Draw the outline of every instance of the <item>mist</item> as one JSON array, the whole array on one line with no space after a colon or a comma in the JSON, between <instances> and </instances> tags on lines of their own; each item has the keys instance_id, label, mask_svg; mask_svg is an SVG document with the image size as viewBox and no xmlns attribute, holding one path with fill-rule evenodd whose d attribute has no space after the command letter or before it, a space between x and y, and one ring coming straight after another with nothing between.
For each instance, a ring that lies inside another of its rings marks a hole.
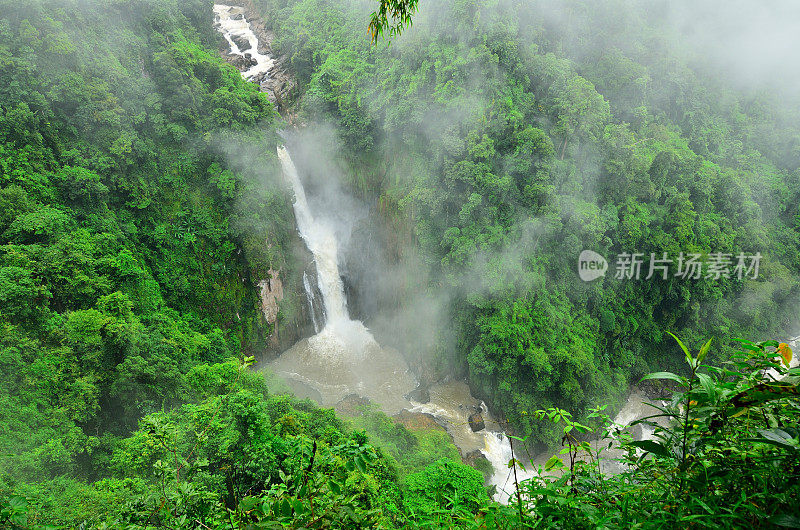
<instances>
[{"instance_id":1,"label":"mist","mask_svg":"<svg viewBox=\"0 0 800 530\"><path fill-rule=\"evenodd\" d=\"M429 246L424 233L399 239L398 224L381 215L379 204L386 196L402 196L402 189L437 180L435 175L469 152L466 134L480 125L499 105L492 89L510 75L501 61L467 61L452 98L445 106L426 88L391 103L408 110L401 118L390 113L377 78L357 78L355 88L360 94L357 113L371 124L369 133L380 148L369 160L379 167L366 169L364 160L355 159L328 105L312 97L303 101L303 111L311 120L292 149L319 211L331 216L342 239L340 260L352 311L386 343L426 365L436 350L448 352L444 358L458 356L457 308L466 303L479 308L491 306L492 300L532 294L568 277L576 296L592 298L620 287L582 285L574 275L573 254L597 244L608 250L621 243L602 235L589 238L577 228L593 222L605 233L617 227L616 210L607 208L610 194L616 193L605 151L592 138L562 143L567 156L563 157L557 114L539 113L531 124L554 136L554 154L548 168L555 190L541 207L548 215L521 213L508 222L506 240L499 248L476 246L461 258L456 269L442 261L443 249ZM643 124L632 110L639 85L645 88L652 102L669 106L699 96L708 115L730 112L732 97L752 102L786 125L800 110L796 96L800 81L794 55L800 47L800 12L794 2L776 2L757 7L742 1L732 6L718 2L666 2L606 1L586 9L571 2L526 2L501 0L472 6L448 2L422 2L412 26L387 46L381 42L373 52L376 62L399 61L414 65L435 41L468 48L488 35L503 35L520 54L536 53L531 64L545 76L543 88L533 88L538 104L552 104L560 87L576 74L588 80L610 107L610 116L597 130L585 132L597 139L611 126L628 145L652 140L643 133L626 132L625 127L652 128L666 116L654 116L652 125ZM778 304L786 317L775 324L787 333L798 326L797 271L767 266L768 281L752 285L740 294L741 301L729 304L747 315L763 315L769 304ZM598 69L604 55L618 53L644 66L616 85L610 85ZM715 96L688 91L670 81L670 54L685 58L688 68L680 74L706 82ZM373 3L342 2L348 27L358 27ZM354 186L360 172L385 174L382 189L365 191ZM797 144L783 149L774 160L789 172L800 166ZM716 151L704 146L695 150L724 165L736 166L737 151ZM540 253L568 250L557 270L536 265ZM402 198L406 216L418 217L418 209L437 202L418 196ZM651 29L653 39L628 28L635 22ZM557 54L560 74L544 63L549 54ZM449 192L428 185L428 193L445 196ZM774 205L760 201L765 217ZM506 161L496 172L510 171ZM642 187L643 199L653 192ZM633 171L647 173L646 165Z\"/></svg>"}]
</instances>

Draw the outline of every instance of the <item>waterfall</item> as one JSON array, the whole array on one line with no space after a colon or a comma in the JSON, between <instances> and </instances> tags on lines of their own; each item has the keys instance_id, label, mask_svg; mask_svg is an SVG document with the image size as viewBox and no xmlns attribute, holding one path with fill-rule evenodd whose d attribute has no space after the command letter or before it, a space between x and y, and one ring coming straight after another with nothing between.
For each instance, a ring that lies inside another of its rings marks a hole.
<instances>
[{"instance_id":1,"label":"waterfall","mask_svg":"<svg viewBox=\"0 0 800 530\"><path fill-rule=\"evenodd\" d=\"M479 449L495 470L489 480L497 489L496 499L506 504L514 491L513 469L507 466L512 457L510 440L504 432L486 429L473 433L468 425L469 408L463 404L478 405L464 382L437 383L430 388L432 400L425 404L407 402L406 396L416 385L399 353L381 348L363 324L350 319L341 277L339 273L337 242L332 224L312 215L301 180L287 150L278 146L277 151L285 177L292 187L295 198L293 207L299 233L314 257L325 319L322 328L315 309L318 303L307 274L303 273L303 282L316 335L297 343L270 365L277 373L285 376L297 395L311 397L326 406L333 406L344 397L355 392L382 406L387 414L396 413L400 408L409 407L411 411L432 414L438 422L445 425L455 444L466 454ZM214 8L217 24L229 45L231 54L245 59L243 78L254 80L271 70L274 60L258 52L258 40L245 17L242 7L217 4ZM650 413L646 397L640 392L633 392L614 420L621 427ZM517 466L517 480L522 481L533 476L553 453L543 453L523 469ZM611 464L620 451L615 447L605 447L604 470L615 471ZM642 425L637 438L646 439L653 437L653 428ZM483 412L488 424L496 424L487 412ZM796 348L800 337L786 341ZM791 365L796 366L799 358L796 354ZM485 404L481 404L481 410L487 411Z\"/></svg>"},{"instance_id":2,"label":"waterfall","mask_svg":"<svg viewBox=\"0 0 800 530\"><path fill-rule=\"evenodd\" d=\"M338 246L334 228L330 222L314 217L309 206L303 185L288 150L283 146L278 146L277 151L285 177L291 185L295 198L293 208L299 233L314 258L317 270L317 281L322 296L326 319L323 329L308 341L322 355L328 357L365 356L367 348L378 345L362 322L351 320L348 313L345 292L338 266Z\"/></svg>"},{"instance_id":3,"label":"waterfall","mask_svg":"<svg viewBox=\"0 0 800 530\"><path fill-rule=\"evenodd\" d=\"M507 466L514 456L511 447L510 441L504 432L487 432L485 439L485 448L481 451L491 464L494 471L488 482L496 487L495 500L508 505L511 495L515 493L514 470ZM535 472L532 467L536 464L530 464L526 469L516 466L516 478L519 483L533 477Z\"/></svg>"},{"instance_id":4,"label":"waterfall","mask_svg":"<svg viewBox=\"0 0 800 530\"><path fill-rule=\"evenodd\" d=\"M279 146L277 150L282 166L284 175L292 186L296 198L293 206L299 232L314 257L317 268L318 282L322 295L327 319L326 327L349 319L343 285L338 267L338 246L333 228L328 224L314 219L308 204L304 189L292 160L285 147Z\"/></svg>"}]
</instances>

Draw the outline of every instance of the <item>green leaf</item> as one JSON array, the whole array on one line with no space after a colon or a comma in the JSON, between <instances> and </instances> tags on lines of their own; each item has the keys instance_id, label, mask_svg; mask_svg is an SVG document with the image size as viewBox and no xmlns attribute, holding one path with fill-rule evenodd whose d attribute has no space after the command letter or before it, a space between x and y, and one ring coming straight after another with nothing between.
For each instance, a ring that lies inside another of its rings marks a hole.
<instances>
[{"instance_id":1,"label":"green leaf","mask_svg":"<svg viewBox=\"0 0 800 530\"><path fill-rule=\"evenodd\" d=\"M508 463L508 468L513 468L511 467L516 466L520 468L524 471L525 471L525 467L524 467L523 463L516 459L511 458Z\"/></svg>"},{"instance_id":2,"label":"green leaf","mask_svg":"<svg viewBox=\"0 0 800 530\"><path fill-rule=\"evenodd\" d=\"M692 357L688 349L677 336L667 330L668 334L674 338L685 354L687 362L690 366L694 366L693 362L694 362Z\"/></svg>"},{"instance_id":3,"label":"green leaf","mask_svg":"<svg viewBox=\"0 0 800 530\"><path fill-rule=\"evenodd\" d=\"M800 528L800 518L789 514L781 514L772 517L769 521L774 525L783 527L788 528Z\"/></svg>"},{"instance_id":4,"label":"green leaf","mask_svg":"<svg viewBox=\"0 0 800 530\"><path fill-rule=\"evenodd\" d=\"M280 503L280 514L284 516L285 517L291 517L292 515L292 508L288 500L287 499L283 499Z\"/></svg>"},{"instance_id":5,"label":"green leaf","mask_svg":"<svg viewBox=\"0 0 800 530\"><path fill-rule=\"evenodd\" d=\"M545 471L549 471L555 468L562 468L566 466L564 464L556 454L549 459L547 461L544 466Z\"/></svg>"},{"instance_id":6,"label":"green leaf","mask_svg":"<svg viewBox=\"0 0 800 530\"><path fill-rule=\"evenodd\" d=\"M8 498L7 502L9 506L16 510L20 510L26 508L28 504L27 500L25 497L18 495L13 495Z\"/></svg>"},{"instance_id":7,"label":"green leaf","mask_svg":"<svg viewBox=\"0 0 800 530\"><path fill-rule=\"evenodd\" d=\"M301 499L293 499L291 504L293 508L295 517L303 516L307 511L305 506Z\"/></svg>"},{"instance_id":8,"label":"green leaf","mask_svg":"<svg viewBox=\"0 0 800 530\"><path fill-rule=\"evenodd\" d=\"M366 473L366 464L362 456L358 455L354 458L354 462L359 471L363 473Z\"/></svg>"},{"instance_id":9,"label":"green leaf","mask_svg":"<svg viewBox=\"0 0 800 530\"><path fill-rule=\"evenodd\" d=\"M739 342L740 342L742 347L750 351L756 352L760 352L762 350L752 343L752 342L741 339L733 339Z\"/></svg>"},{"instance_id":10,"label":"green leaf","mask_svg":"<svg viewBox=\"0 0 800 530\"><path fill-rule=\"evenodd\" d=\"M782 429L775 428L773 429L763 429L758 431L764 438L754 440L763 443L767 443L791 450L796 450L800 449L800 445L797 439Z\"/></svg>"},{"instance_id":11,"label":"green leaf","mask_svg":"<svg viewBox=\"0 0 800 530\"><path fill-rule=\"evenodd\" d=\"M699 353L697 357L697 362L698 364L702 362L704 360L708 353L713 339L713 337L712 337L704 344Z\"/></svg>"},{"instance_id":12,"label":"green leaf","mask_svg":"<svg viewBox=\"0 0 800 530\"><path fill-rule=\"evenodd\" d=\"M296 495L299 497L305 497L308 491L308 484L304 483L300 487L297 491Z\"/></svg>"},{"instance_id":13,"label":"green leaf","mask_svg":"<svg viewBox=\"0 0 800 530\"><path fill-rule=\"evenodd\" d=\"M241 500L239 504L241 511L247 512L255 508L261 501L260 497L255 497L249 496L251 497L246 497Z\"/></svg>"},{"instance_id":14,"label":"green leaf","mask_svg":"<svg viewBox=\"0 0 800 530\"><path fill-rule=\"evenodd\" d=\"M625 445L636 447L642 449L647 452L660 456L665 457L670 457L671 455L668 449L664 446L654 441L650 440L641 440L639 441L635 441L629 442Z\"/></svg>"},{"instance_id":15,"label":"green leaf","mask_svg":"<svg viewBox=\"0 0 800 530\"><path fill-rule=\"evenodd\" d=\"M341 493L341 485L337 482L334 480L329 480L328 483L329 488L334 495L340 495Z\"/></svg>"},{"instance_id":16,"label":"green leaf","mask_svg":"<svg viewBox=\"0 0 800 530\"><path fill-rule=\"evenodd\" d=\"M716 388L713 381L709 375L703 374L696 374L699 380L704 391L708 396L710 400L715 400L717 395Z\"/></svg>"},{"instance_id":17,"label":"green leaf","mask_svg":"<svg viewBox=\"0 0 800 530\"><path fill-rule=\"evenodd\" d=\"M667 379L676 381L683 385L687 384L686 383L686 379L671 372L657 372L645 375L640 381L655 379Z\"/></svg>"}]
</instances>

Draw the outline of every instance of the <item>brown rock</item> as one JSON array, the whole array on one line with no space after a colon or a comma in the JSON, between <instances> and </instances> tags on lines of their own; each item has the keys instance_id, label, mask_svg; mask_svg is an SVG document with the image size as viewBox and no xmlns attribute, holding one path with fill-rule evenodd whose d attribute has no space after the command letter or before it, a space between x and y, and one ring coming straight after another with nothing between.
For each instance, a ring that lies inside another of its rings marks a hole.
<instances>
[{"instance_id":1,"label":"brown rock","mask_svg":"<svg viewBox=\"0 0 800 530\"><path fill-rule=\"evenodd\" d=\"M262 311L266 321L271 324L276 322L279 309L278 303L283 300L284 295L282 282L279 276L280 272L273 269L268 270L269 277L259 282L258 285L260 289L260 296L262 304Z\"/></svg>"},{"instance_id":2,"label":"brown rock","mask_svg":"<svg viewBox=\"0 0 800 530\"><path fill-rule=\"evenodd\" d=\"M393 416L394 421L413 431L438 429L446 433L446 429L437 423L433 415L425 413L412 412L406 409L403 409L397 414Z\"/></svg>"},{"instance_id":3,"label":"brown rock","mask_svg":"<svg viewBox=\"0 0 800 530\"><path fill-rule=\"evenodd\" d=\"M251 49L251 44L247 39L242 36L234 34L230 37L237 46L241 52L245 52Z\"/></svg>"},{"instance_id":4,"label":"brown rock","mask_svg":"<svg viewBox=\"0 0 800 530\"><path fill-rule=\"evenodd\" d=\"M477 412L470 415L468 419L469 425L473 432L477 432L485 428L485 424L482 415L478 412Z\"/></svg>"}]
</instances>

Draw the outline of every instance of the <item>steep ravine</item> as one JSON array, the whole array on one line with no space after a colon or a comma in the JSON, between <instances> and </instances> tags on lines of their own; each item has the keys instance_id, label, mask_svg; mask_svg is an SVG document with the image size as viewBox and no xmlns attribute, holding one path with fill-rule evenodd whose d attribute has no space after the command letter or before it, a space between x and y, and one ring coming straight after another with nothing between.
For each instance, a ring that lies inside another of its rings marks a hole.
<instances>
[{"instance_id":1,"label":"steep ravine","mask_svg":"<svg viewBox=\"0 0 800 530\"><path fill-rule=\"evenodd\" d=\"M284 378L296 394L314 399L326 406L335 406L353 394L366 397L392 415L399 414L405 421L409 421L408 413L418 416L420 421L431 417L448 431L466 459L474 459L476 454L483 454L500 468L499 461L503 453L492 454L493 448L502 449L502 434L489 429L495 424L482 406L485 424L491 427L475 433L466 425L466 418L482 405L469 395L469 390L465 383L451 382L435 388L432 398L441 397L441 402L431 401L423 404L410 399L417 382L400 352L394 349L381 347L361 321L350 319L344 286L338 264L340 257L335 233L325 217L319 217L310 209L301 180L287 150L279 147L278 152L287 182L293 188L296 225L315 266L305 270L304 284L309 286L309 292L305 293L308 323L319 332L298 341L270 364L270 369ZM244 75L259 83L263 87L268 86L273 60L266 54L268 50L257 42L256 32L247 22L247 11L244 7L218 4L215 8L218 28L231 48L223 53ZM324 315L315 315L311 306L314 300L323 301ZM265 312L272 314L272 308L265 305ZM258 53L248 53L247 46ZM274 284L274 276L267 285Z\"/></svg>"}]
</instances>

